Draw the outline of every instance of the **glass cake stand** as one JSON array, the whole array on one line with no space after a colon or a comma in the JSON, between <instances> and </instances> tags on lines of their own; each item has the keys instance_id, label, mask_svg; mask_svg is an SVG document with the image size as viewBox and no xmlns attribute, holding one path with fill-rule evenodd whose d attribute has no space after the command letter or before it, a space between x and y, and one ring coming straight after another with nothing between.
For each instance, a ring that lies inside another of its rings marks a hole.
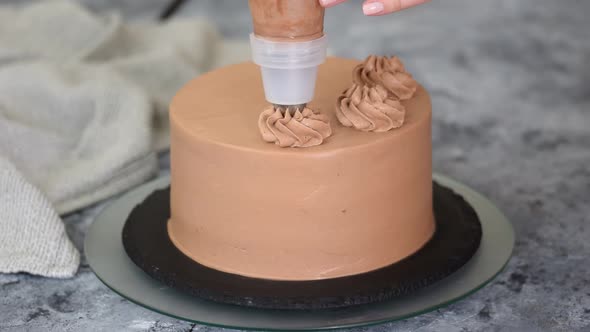
<instances>
[{"instance_id":1,"label":"glass cake stand","mask_svg":"<svg viewBox=\"0 0 590 332\"><path fill-rule=\"evenodd\" d=\"M461 183L441 175L435 175L434 180L462 195L478 214L483 232L480 247L471 260L456 272L439 282L408 295L385 302L346 308L311 311L271 310L248 308L202 300L170 288L151 278L133 263L125 252L122 242L122 229L131 210L155 190L167 187L169 183L168 177L158 179L130 191L104 210L91 226L85 239L85 253L90 266L100 280L111 289L123 297L143 307L175 318L206 325L228 328L252 330L325 330L373 325L407 318L432 311L457 301L479 290L500 273L510 258L514 246L515 236L512 226L502 213L486 198Z\"/></svg>"}]
</instances>

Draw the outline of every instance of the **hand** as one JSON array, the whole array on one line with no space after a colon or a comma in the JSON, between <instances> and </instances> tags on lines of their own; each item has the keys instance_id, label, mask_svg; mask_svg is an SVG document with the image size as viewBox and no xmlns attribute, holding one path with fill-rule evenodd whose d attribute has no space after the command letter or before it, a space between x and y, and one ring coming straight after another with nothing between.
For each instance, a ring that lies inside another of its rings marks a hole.
<instances>
[{"instance_id":1,"label":"hand","mask_svg":"<svg viewBox=\"0 0 590 332\"><path fill-rule=\"evenodd\" d=\"M426 2L430 0L365 0L363 6L363 11L365 15L370 16L376 16L389 14L395 12L414 6L415 6ZM330 7L342 3L348 0L319 0L320 4L324 7Z\"/></svg>"}]
</instances>

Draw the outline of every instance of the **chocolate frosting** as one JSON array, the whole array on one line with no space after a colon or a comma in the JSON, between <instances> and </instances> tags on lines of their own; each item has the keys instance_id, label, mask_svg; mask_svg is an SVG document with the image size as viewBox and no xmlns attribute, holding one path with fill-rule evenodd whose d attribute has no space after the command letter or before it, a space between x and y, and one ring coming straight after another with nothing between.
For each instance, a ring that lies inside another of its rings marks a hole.
<instances>
[{"instance_id":1,"label":"chocolate frosting","mask_svg":"<svg viewBox=\"0 0 590 332\"><path fill-rule=\"evenodd\" d=\"M403 126L406 111L404 105L399 101L411 99L416 91L418 84L405 69L401 61L396 57L389 57L369 56L365 61L354 68L353 73L353 85L342 94L337 100L336 115L340 123L347 127L353 127L362 131L383 132Z\"/></svg>"},{"instance_id":2,"label":"chocolate frosting","mask_svg":"<svg viewBox=\"0 0 590 332\"><path fill-rule=\"evenodd\" d=\"M292 110L274 106L270 106L260 114L258 125L263 139L267 142L273 142L281 147L307 147L316 146L322 144L323 140L332 134L330 123L327 117L308 108Z\"/></svg>"},{"instance_id":3,"label":"chocolate frosting","mask_svg":"<svg viewBox=\"0 0 590 332\"><path fill-rule=\"evenodd\" d=\"M338 119L344 126L351 127L364 131L384 132L403 125L405 114L405 107L397 100L388 97L388 93L386 89L380 85L372 87L365 85L361 85L353 84L353 86L347 90L338 99L336 110L336 115Z\"/></svg>"},{"instance_id":4,"label":"chocolate frosting","mask_svg":"<svg viewBox=\"0 0 590 332\"><path fill-rule=\"evenodd\" d=\"M317 0L249 0L249 5L253 21L254 33L259 36L268 39L283 41L302 41L316 39L323 36L324 20L324 9Z\"/></svg>"},{"instance_id":5,"label":"chocolate frosting","mask_svg":"<svg viewBox=\"0 0 590 332\"><path fill-rule=\"evenodd\" d=\"M419 85L413 98L402 102L407 111L401 128L382 133L366 132L334 124L336 99L351 86L351 74L359 61L329 57L319 68L315 97L308 107L331 120L333 134L323 144L308 148L280 148L261 139L257 119L262 111L269 107L269 114L263 117L263 128L267 126L266 119L276 111L266 103L259 67L250 62L225 67L198 77L186 85L173 100L170 109L171 141L171 217L168 230L171 239L180 251L195 261L210 268L247 277L291 281L327 279L359 274L375 270L402 260L418 250L431 238L435 228L432 205L431 128L431 103L428 93ZM228 86L240 87L228 93Z\"/></svg>"},{"instance_id":6,"label":"chocolate frosting","mask_svg":"<svg viewBox=\"0 0 590 332\"><path fill-rule=\"evenodd\" d=\"M394 97L401 100L406 100L411 98L414 94L417 87L417 83L410 74L406 72L402 62L396 57L369 56L364 62L356 67L353 72L353 83L361 85L367 85L371 87L379 85L385 88Z\"/></svg>"}]
</instances>

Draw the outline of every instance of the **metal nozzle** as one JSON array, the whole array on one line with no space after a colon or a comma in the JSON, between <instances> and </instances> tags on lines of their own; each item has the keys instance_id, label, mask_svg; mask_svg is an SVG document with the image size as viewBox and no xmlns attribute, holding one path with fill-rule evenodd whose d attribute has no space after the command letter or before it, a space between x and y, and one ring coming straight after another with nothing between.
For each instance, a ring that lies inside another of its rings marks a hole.
<instances>
[{"instance_id":1,"label":"metal nozzle","mask_svg":"<svg viewBox=\"0 0 590 332\"><path fill-rule=\"evenodd\" d=\"M274 108L278 108L283 113L287 112L287 111L292 114L298 110L301 111L306 107L306 104L289 105L285 105L273 104Z\"/></svg>"}]
</instances>

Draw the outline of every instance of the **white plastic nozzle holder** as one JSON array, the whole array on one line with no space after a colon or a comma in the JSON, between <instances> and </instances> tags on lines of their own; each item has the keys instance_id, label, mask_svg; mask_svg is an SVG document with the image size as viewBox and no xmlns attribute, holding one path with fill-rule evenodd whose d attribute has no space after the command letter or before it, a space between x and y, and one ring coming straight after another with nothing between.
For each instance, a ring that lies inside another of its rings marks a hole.
<instances>
[{"instance_id":1,"label":"white plastic nozzle holder","mask_svg":"<svg viewBox=\"0 0 590 332\"><path fill-rule=\"evenodd\" d=\"M318 66L325 61L327 54L327 39L325 35L317 39L306 41L296 41L290 42L269 40L251 33L250 38L253 62L261 67L262 77L266 100L271 103L281 105L294 105L305 104L313 100Z\"/></svg>"}]
</instances>

